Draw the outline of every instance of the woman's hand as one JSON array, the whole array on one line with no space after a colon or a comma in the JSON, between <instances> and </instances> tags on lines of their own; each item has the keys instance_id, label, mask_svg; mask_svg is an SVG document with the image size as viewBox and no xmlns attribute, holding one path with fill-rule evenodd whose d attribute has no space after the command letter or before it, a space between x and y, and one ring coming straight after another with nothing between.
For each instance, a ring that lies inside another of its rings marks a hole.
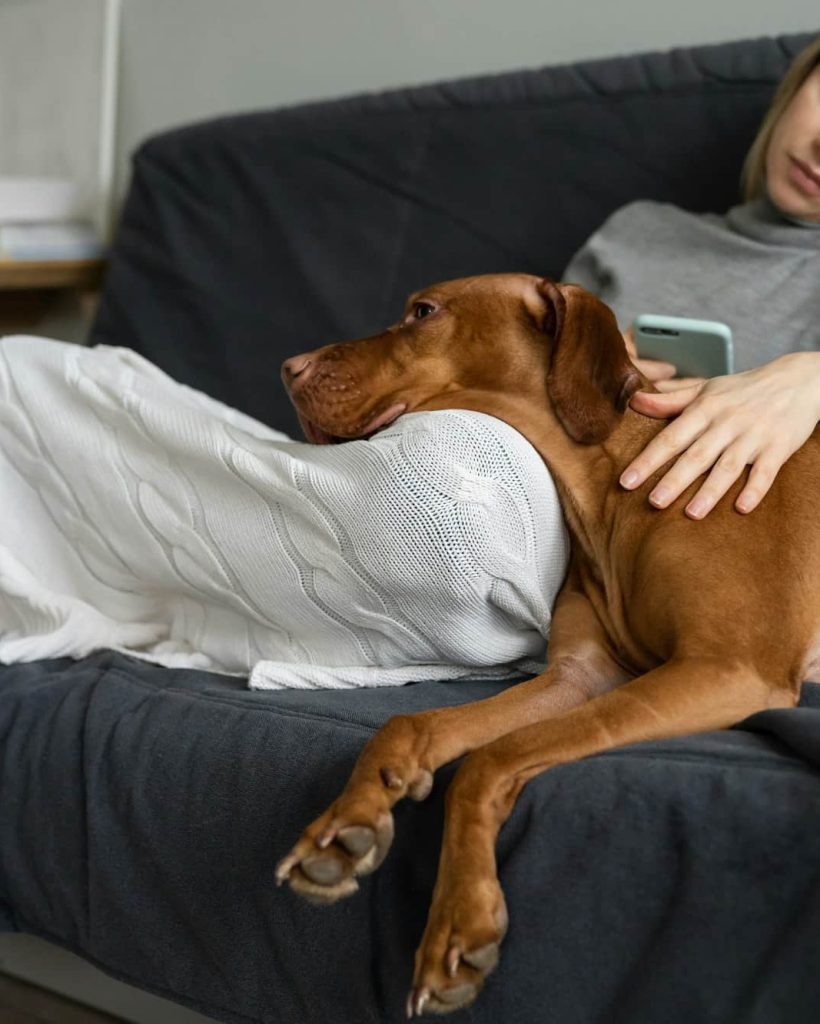
<instances>
[{"instance_id":1,"label":"woman's hand","mask_svg":"<svg viewBox=\"0 0 820 1024\"><path fill-rule=\"evenodd\" d=\"M740 476L747 464L752 466L748 481L734 504L738 512L751 512L765 496L783 463L810 437L820 417L820 352L800 352L786 355L753 370L700 382L669 393L655 394L636 392L629 403L634 410L655 418L678 417L655 437L623 472L619 482L627 489L634 489L671 459L678 457L648 497L656 508L666 508L693 482L711 468L711 472L684 511L694 519L702 519Z\"/></svg>"}]
</instances>

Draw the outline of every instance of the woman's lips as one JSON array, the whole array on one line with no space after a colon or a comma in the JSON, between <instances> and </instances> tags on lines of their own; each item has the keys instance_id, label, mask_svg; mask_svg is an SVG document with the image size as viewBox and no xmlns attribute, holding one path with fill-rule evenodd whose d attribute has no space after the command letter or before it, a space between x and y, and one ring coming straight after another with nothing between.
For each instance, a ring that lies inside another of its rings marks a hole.
<instances>
[{"instance_id":1,"label":"woman's lips","mask_svg":"<svg viewBox=\"0 0 820 1024\"><path fill-rule=\"evenodd\" d=\"M816 197L820 197L820 174L816 174L810 167L794 157L790 157L790 179L795 186L807 196Z\"/></svg>"}]
</instances>

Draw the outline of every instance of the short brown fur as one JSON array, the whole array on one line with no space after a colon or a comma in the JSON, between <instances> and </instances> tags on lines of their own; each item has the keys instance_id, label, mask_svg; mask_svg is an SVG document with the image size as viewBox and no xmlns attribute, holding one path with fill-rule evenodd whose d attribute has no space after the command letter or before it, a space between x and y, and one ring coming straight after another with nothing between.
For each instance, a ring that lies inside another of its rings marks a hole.
<instances>
[{"instance_id":1,"label":"short brown fur","mask_svg":"<svg viewBox=\"0 0 820 1024\"><path fill-rule=\"evenodd\" d=\"M583 289L517 273L447 281L411 296L403 319L377 336L317 350L285 362L282 374L305 427L338 440L362 435L377 414L403 403L409 412L453 408L472 409L498 417L522 433L543 457L554 478L571 537L571 560L554 612L547 668L542 674L481 702L393 718L365 745L343 794L305 832L277 869L277 879L314 901L331 902L356 890L355 876L374 870L386 856L392 836L392 807L403 795L423 799L439 766L466 754L448 791L441 861L428 921L417 955L408 1013L448 1013L473 1001L495 964L506 926L506 909L495 871L494 840L527 780L555 765L622 744L732 726L756 710L797 703L801 682L820 665L820 544L815 497L820 491L820 447L817 431L785 465L759 509L744 517L732 508L746 472L704 521L689 520L681 511L702 482L694 482L668 510L653 510L646 497L666 467L631 493L617 483L624 468L666 424L629 410L628 399L639 387L653 390L630 363L612 311Z\"/></svg>"}]
</instances>

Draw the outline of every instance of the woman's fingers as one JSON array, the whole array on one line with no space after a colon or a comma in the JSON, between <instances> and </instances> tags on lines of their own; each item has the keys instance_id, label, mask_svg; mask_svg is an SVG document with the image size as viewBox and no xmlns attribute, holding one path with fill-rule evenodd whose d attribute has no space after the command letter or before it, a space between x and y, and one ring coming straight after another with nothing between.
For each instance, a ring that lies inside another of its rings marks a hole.
<instances>
[{"instance_id":1,"label":"woman's fingers","mask_svg":"<svg viewBox=\"0 0 820 1024\"><path fill-rule=\"evenodd\" d=\"M664 509L676 501L698 478L711 469L702 485L685 507L686 515L699 520L708 514L751 464L748 481L736 500L735 507L739 512L751 512L760 502L770 488L782 466L793 452L781 443L771 443L762 449L760 434L748 429L739 433L727 423L719 424L707 417L701 409L680 417L658 434L622 474L620 482L627 489L634 489L669 462L675 460L664 475L650 491L649 500L655 508Z\"/></svg>"},{"instance_id":2,"label":"woman's fingers","mask_svg":"<svg viewBox=\"0 0 820 1024\"><path fill-rule=\"evenodd\" d=\"M697 398L704 385L705 380L659 394L641 391L636 392L629 401L630 407L641 414L655 418L666 418L677 415Z\"/></svg>"},{"instance_id":3,"label":"woman's fingers","mask_svg":"<svg viewBox=\"0 0 820 1024\"><path fill-rule=\"evenodd\" d=\"M696 480L712 466L712 472L686 510L697 518L706 513L737 478L746 464L745 451L735 444L718 429L711 429L692 442L653 488L649 495L650 502L657 508L667 508ZM665 464L661 462L656 469Z\"/></svg>"},{"instance_id":4,"label":"woman's fingers","mask_svg":"<svg viewBox=\"0 0 820 1024\"><path fill-rule=\"evenodd\" d=\"M641 452L626 468L620 478L621 485L628 489L633 489L641 484L669 461L689 449L705 430L709 422L704 416L695 414L680 416L653 438ZM659 484L650 496L659 499L653 503L663 507L674 498L670 495L668 499ZM677 394L663 396L645 396L655 398L677 399ZM670 416L670 412L658 412L651 415ZM638 397L636 393L630 404Z\"/></svg>"},{"instance_id":5,"label":"woman's fingers","mask_svg":"<svg viewBox=\"0 0 820 1024\"><path fill-rule=\"evenodd\" d=\"M752 454L748 441L739 440L725 448L715 462L710 473L695 495L686 506L685 511L691 518L700 519L706 516L737 480L752 459ZM694 474L677 493L680 493L704 472L705 467Z\"/></svg>"},{"instance_id":6,"label":"woman's fingers","mask_svg":"<svg viewBox=\"0 0 820 1024\"><path fill-rule=\"evenodd\" d=\"M664 476L651 491L650 500L658 508L666 508L699 478L704 479L685 511L693 518L702 519L751 466L751 471L734 504L738 512L751 512L766 495L783 464L811 435L820 421L820 352L789 353L759 367L732 375L719 376L705 382L664 382L651 393L639 391L630 398L630 408L651 418L673 418L624 470L619 481L627 489L633 489L667 466Z\"/></svg>"},{"instance_id":7,"label":"woman's fingers","mask_svg":"<svg viewBox=\"0 0 820 1024\"><path fill-rule=\"evenodd\" d=\"M755 508L770 489L780 469L790 456L791 452L771 448L764 452L760 456L753 464L750 472L748 481L735 502L735 507L739 512L746 513L750 512Z\"/></svg>"}]
</instances>

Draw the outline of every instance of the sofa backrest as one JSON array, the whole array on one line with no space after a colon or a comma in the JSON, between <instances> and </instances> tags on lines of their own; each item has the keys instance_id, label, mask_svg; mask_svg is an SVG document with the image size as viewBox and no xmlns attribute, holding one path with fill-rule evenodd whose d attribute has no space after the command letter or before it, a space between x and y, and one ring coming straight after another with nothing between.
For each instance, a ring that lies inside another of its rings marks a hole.
<instances>
[{"instance_id":1,"label":"sofa backrest","mask_svg":"<svg viewBox=\"0 0 820 1024\"><path fill-rule=\"evenodd\" d=\"M753 40L475 78L209 121L151 137L134 154L132 183L110 255L109 272L90 341L135 348L176 378L297 437L301 434L278 379L281 359L313 347L375 332L399 317L407 292L437 281L475 273L514 270L558 277L572 254L615 208L638 197L667 201L695 211L721 211L738 201L739 167L778 79L811 35Z\"/></svg>"}]
</instances>

